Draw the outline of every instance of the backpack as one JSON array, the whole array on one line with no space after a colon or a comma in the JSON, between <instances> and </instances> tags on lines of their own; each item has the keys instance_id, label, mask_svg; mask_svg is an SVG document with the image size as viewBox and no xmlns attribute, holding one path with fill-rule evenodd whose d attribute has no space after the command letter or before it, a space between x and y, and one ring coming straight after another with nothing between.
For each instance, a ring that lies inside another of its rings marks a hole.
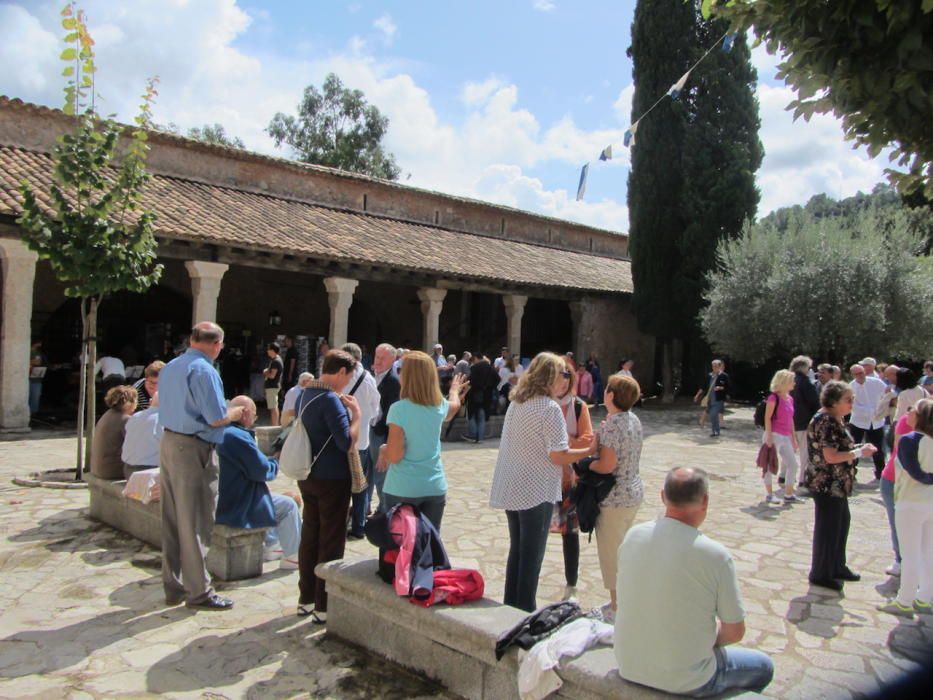
<instances>
[{"instance_id":1,"label":"backpack","mask_svg":"<svg viewBox=\"0 0 933 700\"><path fill-rule=\"evenodd\" d=\"M298 425L293 426L283 444L279 460L279 471L289 477L298 481L307 479L315 463L332 439L332 435L328 437L326 442L316 456L314 456L309 435L301 420L304 410L314 401L325 394L321 393L303 405L295 421Z\"/></svg>"},{"instance_id":2,"label":"backpack","mask_svg":"<svg viewBox=\"0 0 933 700\"><path fill-rule=\"evenodd\" d=\"M774 394L770 394L764 398L756 405L754 415L754 425L762 429L765 429L765 418L768 399ZM775 417L780 404L779 399L775 404L775 409L772 415L772 422Z\"/></svg>"}]
</instances>

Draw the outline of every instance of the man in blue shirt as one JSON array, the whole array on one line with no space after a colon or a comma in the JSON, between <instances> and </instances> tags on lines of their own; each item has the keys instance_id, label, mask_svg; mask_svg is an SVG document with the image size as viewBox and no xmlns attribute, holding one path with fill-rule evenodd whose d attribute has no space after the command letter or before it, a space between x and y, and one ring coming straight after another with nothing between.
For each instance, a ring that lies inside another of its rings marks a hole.
<instances>
[{"instance_id":1,"label":"man in blue shirt","mask_svg":"<svg viewBox=\"0 0 933 700\"><path fill-rule=\"evenodd\" d=\"M297 557L301 536L301 519L296 501L288 496L271 493L266 483L275 479L278 473L278 461L265 456L258 447L252 427L256 421L257 409L252 399L243 395L232 398L230 407L243 406L241 419L225 428L223 438L217 449L220 472L216 522L233 528L269 528L266 539L267 549L271 550L269 558L281 558L280 569L298 569Z\"/></svg>"},{"instance_id":2,"label":"man in blue shirt","mask_svg":"<svg viewBox=\"0 0 933 700\"><path fill-rule=\"evenodd\" d=\"M234 602L213 592L205 563L205 556L213 525L217 494L218 470L214 449L223 437L224 427L242 418L243 406L226 407L221 379L213 365L223 346L224 332L216 323L200 322L192 330L187 351L167 364L160 373L159 389L160 399L159 423L164 429L160 453L160 477L162 524L162 575L167 605L175 605L185 601L189 608L224 610L232 608Z\"/></svg>"}]
</instances>

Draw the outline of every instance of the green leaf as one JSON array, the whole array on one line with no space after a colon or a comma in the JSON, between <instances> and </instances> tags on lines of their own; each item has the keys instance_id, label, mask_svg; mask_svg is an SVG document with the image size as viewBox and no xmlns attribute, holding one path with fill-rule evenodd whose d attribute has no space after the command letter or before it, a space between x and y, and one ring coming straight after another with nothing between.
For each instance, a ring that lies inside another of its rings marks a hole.
<instances>
[{"instance_id":1,"label":"green leaf","mask_svg":"<svg viewBox=\"0 0 933 700\"><path fill-rule=\"evenodd\" d=\"M77 24L76 20L73 18L67 18L62 21L61 25L65 29L72 30L76 28Z\"/></svg>"},{"instance_id":2,"label":"green leaf","mask_svg":"<svg viewBox=\"0 0 933 700\"><path fill-rule=\"evenodd\" d=\"M63 69L63 70L61 74L63 77L69 77L73 75L74 75L74 66L68 66Z\"/></svg>"},{"instance_id":3,"label":"green leaf","mask_svg":"<svg viewBox=\"0 0 933 700\"><path fill-rule=\"evenodd\" d=\"M67 61L75 60L77 56L77 52L75 48L70 47L63 50L60 55L60 59Z\"/></svg>"}]
</instances>

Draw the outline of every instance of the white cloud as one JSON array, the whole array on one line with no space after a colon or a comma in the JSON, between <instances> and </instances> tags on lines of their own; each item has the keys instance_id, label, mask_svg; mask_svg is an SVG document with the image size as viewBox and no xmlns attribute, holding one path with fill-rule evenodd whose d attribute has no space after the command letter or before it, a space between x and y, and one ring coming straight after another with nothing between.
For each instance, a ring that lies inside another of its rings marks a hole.
<instances>
[{"instance_id":1,"label":"white cloud","mask_svg":"<svg viewBox=\"0 0 933 700\"><path fill-rule=\"evenodd\" d=\"M556 9L556 3L551 0L534 0L533 4L533 8L538 11L547 13L552 12Z\"/></svg>"},{"instance_id":2,"label":"white cloud","mask_svg":"<svg viewBox=\"0 0 933 700\"><path fill-rule=\"evenodd\" d=\"M390 15L387 13L376 19L373 23L373 27L380 31L383 36L383 40L386 45L391 45L397 31L397 26L392 19Z\"/></svg>"},{"instance_id":3,"label":"white cloud","mask_svg":"<svg viewBox=\"0 0 933 700\"><path fill-rule=\"evenodd\" d=\"M613 105L613 109L618 119L621 124L629 125L632 118L632 106L634 94L634 83L631 83L623 88Z\"/></svg>"},{"instance_id":4,"label":"white cloud","mask_svg":"<svg viewBox=\"0 0 933 700\"><path fill-rule=\"evenodd\" d=\"M481 82L467 82L463 87L461 93L461 100L469 107L483 106L495 92L505 86L505 82L502 79L492 76Z\"/></svg>"}]
</instances>

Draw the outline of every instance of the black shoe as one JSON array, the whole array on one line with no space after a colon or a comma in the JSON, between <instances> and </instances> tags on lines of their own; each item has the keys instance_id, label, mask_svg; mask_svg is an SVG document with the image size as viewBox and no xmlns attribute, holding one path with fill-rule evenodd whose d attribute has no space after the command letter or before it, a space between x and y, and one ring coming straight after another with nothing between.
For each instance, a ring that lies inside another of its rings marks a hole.
<instances>
[{"instance_id":1,"label":"black shoe","mask_svg":"<svg viewBox=\"0 0 933 700\"><path fill-rule=\"evenodd\" d=\"M474 443L478 443L479 442L478 438L470 436L466 434L462 434L461 436L462 440Z\"/></svg>"},{"instance_id":2,"label":"black shoe","mask_svg":"<svg viewBox=\"0 0 933 700\"><path fill-rule=\"evenodd\" d=\"M709 437L720 437L720 434L718 433L710 433Z\"/></svg>"},{"instance_id":3,"label":"black shoe","mask_svg":"<svg viewBox=\"0 0 933 700\"><path fill-rule=\"evenodd\" d=\"M843 581L855 582L860 581L861 577L860 575L852 571L847 567L846 567L841 574L835 577Z\"/></svg>"},{"instance_id":4,"label":"black shoe","mask_svg":"<svg viewBox=\"0 0 933 700\"><path fill-rule=\"evenodd\" d=\"M826 588L837 591L841 591L843 589L843 585L842 581L836 579L822 580L818 580L810 579L809 582L813 585Z\"/></svg>"},{"instance_id":5,"label":"black shoe","mask_svg":"<svg viewBox=\"0 0 933 700\"><path fill-rule=\"evenodd\" d=\"M198 603L186 602L186 607L192 609L215 610L229 610L233 608L234 602L227 598L220 596L215 593L211 593L206 599Z\"/></svg>"},{"instance_id":6,"label":"black shoe","mask_svg":"<svg viewBox=\"0 0 933 700\"><path fill-rule=\"evenodd\" d=\"M364 539L364 532L355 532L351 530L347 534L347 540L360 540Z\"/></svg>"}]
</instances>

